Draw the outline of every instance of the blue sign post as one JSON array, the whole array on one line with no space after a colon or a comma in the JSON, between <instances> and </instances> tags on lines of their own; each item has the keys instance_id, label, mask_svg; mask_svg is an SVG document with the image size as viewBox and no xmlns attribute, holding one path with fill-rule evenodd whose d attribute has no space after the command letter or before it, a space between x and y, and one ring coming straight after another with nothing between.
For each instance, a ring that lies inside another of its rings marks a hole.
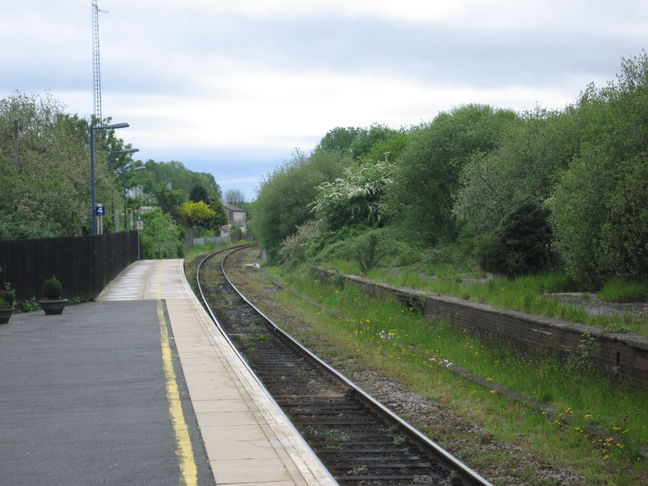
<instances>
[{"instance_id":1,"label":"blue sign post","mask_svg":"<svg viewBox=\"0 0 648 486\"><path fill-rule=\"evenodd\" d=\"M91 214L91 221L92 233L94 236L97 232L95 214L95 182L94 159L94 130L109 130L129 127L129 123L115 123L117 124L105 125L91 125L89 128L89 137L90 159L90 173L91 177L90 181L91 187Z\"/></svg>"},{"instance_id":2,"label":"blue sign post","mask_svg":"<svg viewBox=\"0 0 648 486\"><path fill-rule=\"evenodd\" d=\"M95 208L95 219L98 218L98 225L96 221L95 223L95 227L98 231L94 234L103 234L103 218L106 214L106 212L105 208L101 203L97 203L96 207Z\"/></svg>"}]
</instances>

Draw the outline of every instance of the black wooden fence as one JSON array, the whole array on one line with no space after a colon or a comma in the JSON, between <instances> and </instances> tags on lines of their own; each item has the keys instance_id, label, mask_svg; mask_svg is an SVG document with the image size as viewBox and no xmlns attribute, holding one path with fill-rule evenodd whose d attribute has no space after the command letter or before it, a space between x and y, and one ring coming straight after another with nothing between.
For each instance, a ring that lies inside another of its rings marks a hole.
<instances>
[{"instance_id":1,"label":"black wooden fence","mask_svg":"<svg viewBox=\"0 0 648 486\"><path fill-rule=\"evenodd\" d=\"M16 291L17 300L42 297L42 282L54 275L62 282L64 298L77 298L83 300L94 299L116 275L132 262L138 259L138 231L130 231L92 236L55 238L27 240L0 240L0 266L2 270L0 281L9 282Z\"/></svg>"}]
</instances>

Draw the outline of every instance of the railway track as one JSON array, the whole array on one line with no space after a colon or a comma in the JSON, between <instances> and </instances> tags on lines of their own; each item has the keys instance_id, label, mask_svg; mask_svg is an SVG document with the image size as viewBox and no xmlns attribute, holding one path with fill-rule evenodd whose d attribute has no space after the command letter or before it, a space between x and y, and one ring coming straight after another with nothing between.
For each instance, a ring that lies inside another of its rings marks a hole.
<instances>
[{"instance_id":1,"label":"railway track","mask_svg":"<svg viewBox=\"0 0 648 486\"><path fill-rule=\"evenodd\" d=\"M411 484L455 486L462 485L487 485L491 484L299 344L277 326L241 294L225 273L225 263L229 255L248 246L209 253L198 265L197 282L202 299L216 324L302 435L339 484L353 486L374 486Z\"/></svg>"}]
</instances>

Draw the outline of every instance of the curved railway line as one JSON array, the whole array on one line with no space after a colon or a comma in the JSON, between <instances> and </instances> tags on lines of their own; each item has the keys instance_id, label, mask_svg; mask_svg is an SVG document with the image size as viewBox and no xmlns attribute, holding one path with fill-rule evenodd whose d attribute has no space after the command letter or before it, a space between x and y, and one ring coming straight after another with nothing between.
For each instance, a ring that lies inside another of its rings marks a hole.
<instances>
[{"instance_id":1,"label":"curved railway line","mask_svg":"<svg viewBox=\"0 0 648 486\"><path fill-rule=\"evenodd\" d=\"M340 485L371 486L415 484L420 485L491 485L487 481L302 346L283 331L242 295L225 273L225 263L229 255L250 246L250 244L209 253L198 265L197 283L203 302L215 323L298 430Z\"/></svg>"}]
</instances>

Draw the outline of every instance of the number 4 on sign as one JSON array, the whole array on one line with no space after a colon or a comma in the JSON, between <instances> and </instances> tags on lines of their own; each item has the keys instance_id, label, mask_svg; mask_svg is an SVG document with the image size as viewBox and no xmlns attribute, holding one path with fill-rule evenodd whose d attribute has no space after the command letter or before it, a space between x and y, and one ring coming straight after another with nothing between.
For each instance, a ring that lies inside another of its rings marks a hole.
<instances>
[{"instance_id":1,"label":"number 4 on sign","mask_svg":"<svg viewBox=\"0 0 648 486\"><path fill-rule=\"evenodd\" d=\"M96 217L97 216L105 216L105 207L103 206L97 206L95 210Z\"/></svg>"}]
</instances>

